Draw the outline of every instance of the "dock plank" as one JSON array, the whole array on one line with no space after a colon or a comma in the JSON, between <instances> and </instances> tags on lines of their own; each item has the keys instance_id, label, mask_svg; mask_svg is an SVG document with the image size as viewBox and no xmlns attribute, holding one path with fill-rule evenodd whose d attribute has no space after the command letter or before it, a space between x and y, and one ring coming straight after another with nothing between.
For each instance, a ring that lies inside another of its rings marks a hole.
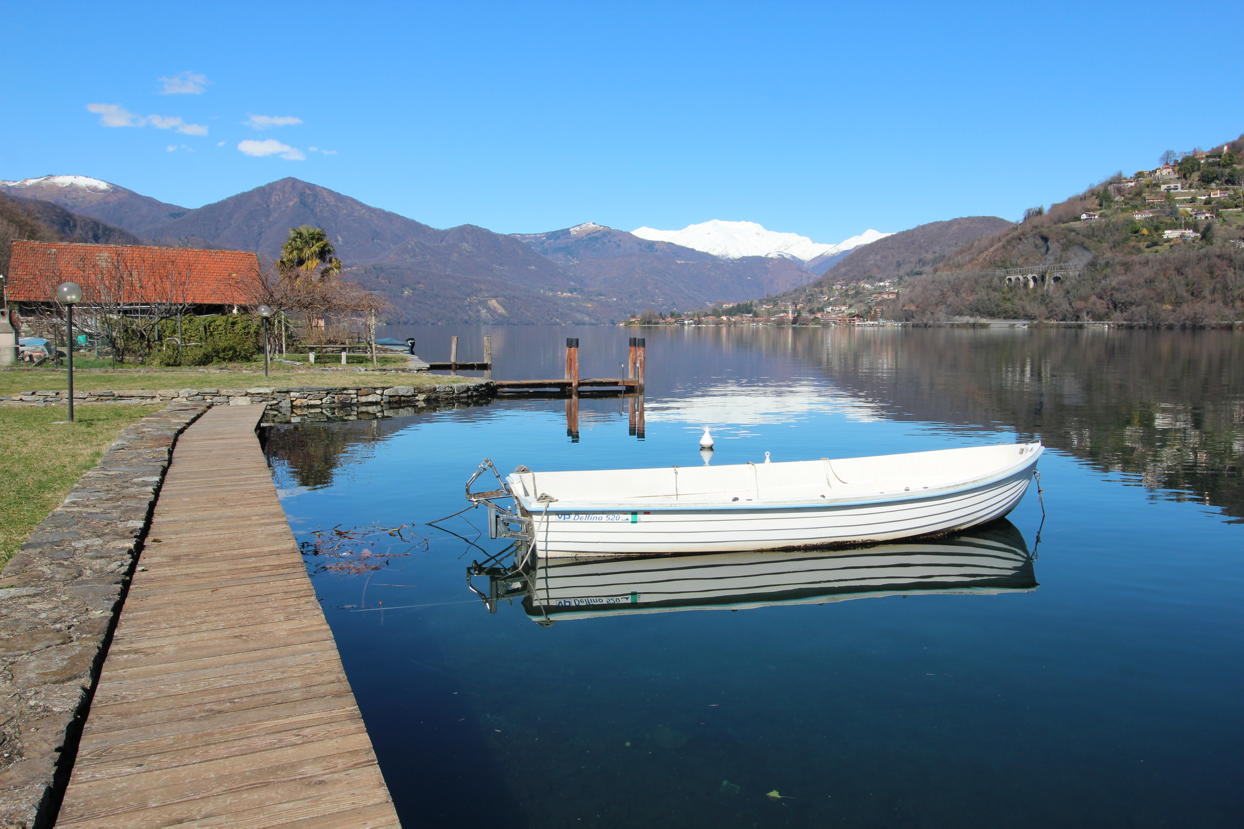
<instances>
[{"instance_id":1,"label":"dock plank","mask_svg":"<svg viewBox=\"0 0 1244 829\"><path fill-rule=\"evenodd\" d=\"M398 826L398 820L333 640L309 580L254 433L262 407L217 407L204 414L179 440L154 513L147 540L102 671L57 822L57 826Z\"/></svg>"}]
</instances>

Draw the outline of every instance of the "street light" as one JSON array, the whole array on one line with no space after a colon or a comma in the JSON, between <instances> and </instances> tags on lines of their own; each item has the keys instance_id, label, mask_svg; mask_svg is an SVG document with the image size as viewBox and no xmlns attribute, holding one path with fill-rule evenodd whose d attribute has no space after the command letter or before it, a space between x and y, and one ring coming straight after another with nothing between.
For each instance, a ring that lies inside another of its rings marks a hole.
<instances>
[{"instance_id":1,"label":"street light","mask_svg":"<svg viewBox=\"0 0 1244 829\"><path fill-rule=\"evenodd\" d=\"M274 310L266 304L260 304L257 310L263 320L264 369L265 377L269 377L269 320Z\"/></svg>"},{"instance_id":2,"label":"street light","mask_svg":"<svg viewBox=\"0 0 1244 829\"><path fill-rule=\"evenodd\" d=\"M67 345L68 411L68 422L74 422L73 359L73 306L82 300L82 288L74 282L63 282L57 288L56 299L67 307Z\"/></svg>"}]
</instances>

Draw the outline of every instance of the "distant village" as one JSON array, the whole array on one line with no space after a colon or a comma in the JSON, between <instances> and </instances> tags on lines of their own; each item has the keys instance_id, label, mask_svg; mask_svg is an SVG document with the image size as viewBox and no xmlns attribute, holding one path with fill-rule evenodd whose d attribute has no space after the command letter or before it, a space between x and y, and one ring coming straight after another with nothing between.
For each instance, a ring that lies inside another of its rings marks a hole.
<instances>
[{"instance_id":1,"label":"distant village","mask_svg":"<svg viewBox=\"0 0 1244 829\"><path fill-rule=\"evenodd\" d=\"M1162 164L1151 170L1137 171L1132 177L1120 177L1107 182L1097 191L1099 209L1082 211L1079 221L1091 222L1114 217L1134 222L1131 233L1138 235L1158 237L1166 241L1193 241L1212 231L1212 223L1217 222L1233 227L1244 226L1244 181L1240 180L1239 160L1227 145L1208 151L1196 150L1179 158L1168 152Z\"/></svg>"},{"instance_id":2,"label":"distant village","mask_svg":"<svg viewBox=\"0 0 1244 829\"><path fill-rule=\"evenodd\" d=\"M648 311L630 318L626 324L633 325L806 325L820 326L881 325L881 307L893 302L899 295L894 280L881 280L874 282L837 282L824 285L819 293L804 296L799 304L769 300L756 300L724 305L707 310L687 313L672 312L664 314Z\"/></svg>"}]
</instances>

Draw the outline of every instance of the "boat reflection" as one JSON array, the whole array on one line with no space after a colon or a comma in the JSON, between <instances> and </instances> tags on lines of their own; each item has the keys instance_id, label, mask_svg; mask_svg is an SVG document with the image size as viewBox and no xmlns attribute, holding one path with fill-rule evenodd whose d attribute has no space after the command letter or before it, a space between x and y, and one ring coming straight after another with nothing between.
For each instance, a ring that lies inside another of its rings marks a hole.
<instances>
[{"instance_id":1,"label":"boat reflection","mask_svg":"<svg viewBox=\"0 0 1244 829\"><path fill-rule=\"evenodd\" d=\"M1031 554L1020 531L1006 519L946 538L825 551L749 552L610 559L540 559L533 555L515 564L518 548L511 547L498 556L468 568L468 585L494 613L501 602L519 600L528 616L539 623L641 613L699 610L738 610L777 605L826 603L860 598L924 594L991 594L1031 591L1037 587Z\"/></svg>"}]
</instances>

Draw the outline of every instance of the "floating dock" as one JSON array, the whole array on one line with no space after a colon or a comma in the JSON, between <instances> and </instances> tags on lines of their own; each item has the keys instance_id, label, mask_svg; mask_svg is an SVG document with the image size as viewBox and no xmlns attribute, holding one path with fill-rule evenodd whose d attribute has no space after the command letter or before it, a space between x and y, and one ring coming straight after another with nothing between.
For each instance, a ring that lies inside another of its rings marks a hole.
<instances>
[{"instance_id":1,"label":"floating dock","mask_svg":"<svg viewBox=\"0 0 1244 829\"><path fill-rule=\"evenodd\" d=\"M234 826L399 826L399 822L335 645L278 498L254 430L264 407L213 407L180 437L157 503L149 533L95 692L57 823L59 827L137 827L179 824Z\"/></svg>"}]
</instances>

